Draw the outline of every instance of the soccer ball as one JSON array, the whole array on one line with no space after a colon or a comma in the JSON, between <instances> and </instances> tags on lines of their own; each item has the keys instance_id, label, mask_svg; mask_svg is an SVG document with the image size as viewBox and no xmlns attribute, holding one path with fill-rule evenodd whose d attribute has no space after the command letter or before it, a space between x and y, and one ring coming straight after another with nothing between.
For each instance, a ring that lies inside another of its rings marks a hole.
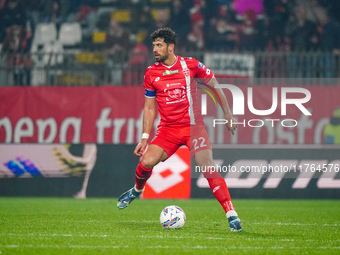
<instances>
[{"instance_id":1,"label":"soccer ball","mask_svg":"<svg viewBox=\"0 0 340 255\"><path fill-rule=\"evenodd\" d=\"M165 207L162 211L160 215L160 222L164 229L178 229L183 227L185 223L186 219L186 216L183 210L178 206L174 205L170 205L170 206Z\"/></svg>"}]
</instances>

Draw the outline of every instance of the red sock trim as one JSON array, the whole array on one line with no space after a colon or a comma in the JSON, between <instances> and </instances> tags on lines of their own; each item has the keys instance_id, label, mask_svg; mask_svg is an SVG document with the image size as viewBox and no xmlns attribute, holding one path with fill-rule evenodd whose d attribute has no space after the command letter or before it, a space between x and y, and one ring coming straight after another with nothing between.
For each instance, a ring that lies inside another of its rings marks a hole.
<instances>
[{"instance_id":1,"label":"red sock trim","mask_svg":"<svg viewBox=\"0 0 340 255\"><path fill-rule=\"evenodd\" d=\"M232 201L226 201L222 203L221 204L226 213L231 210L235 211L234 207L232 203Z\"/></svg>"}]
</instances>

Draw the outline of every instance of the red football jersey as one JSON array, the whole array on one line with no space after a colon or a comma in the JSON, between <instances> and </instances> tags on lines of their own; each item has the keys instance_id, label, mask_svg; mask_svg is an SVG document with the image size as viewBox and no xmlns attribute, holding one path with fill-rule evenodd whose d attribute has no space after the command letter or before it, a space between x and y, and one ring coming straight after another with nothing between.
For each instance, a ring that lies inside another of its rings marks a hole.
<instances>
[{"instance_id":1,"label":"red football jersey","mask_svg":"<svg viewBox=\"0 0 340 255\"><path fill-rule=\"evenodd\" d=\"M212 72L200 62L194 58L190 58L177 56L177 60L173 65L169 66L157 62L146 69L144 78L145 96L148 97L156 97L158 108L161 118L159 126L168 125L189 124L191 125L204 124L201 114L201 109L197 102L197 83L195 78L199 78L205 83L209 83L214 76Z\"/></svg>"}]
</instances>

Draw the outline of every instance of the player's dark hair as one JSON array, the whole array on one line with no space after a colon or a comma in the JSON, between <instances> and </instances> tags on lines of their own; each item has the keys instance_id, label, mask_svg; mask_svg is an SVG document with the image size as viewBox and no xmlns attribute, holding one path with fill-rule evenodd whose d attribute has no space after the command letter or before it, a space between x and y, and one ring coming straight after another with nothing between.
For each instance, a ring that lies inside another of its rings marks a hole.
<instances>
[{"instance_id":1,"label":"player's dark hair","mask_svg":"<svg viewBox=\"0 0 340 255\"><path fill-rule=\"evenodd\" d=\"M150 36L152 40L153 41L154 41L158 38L162 38L166 44L172 44L176 45L178 41L178 38L175 32L171 29L167 27L163 28L160 28L153 32Z\"/></svg>"}]
</instances>

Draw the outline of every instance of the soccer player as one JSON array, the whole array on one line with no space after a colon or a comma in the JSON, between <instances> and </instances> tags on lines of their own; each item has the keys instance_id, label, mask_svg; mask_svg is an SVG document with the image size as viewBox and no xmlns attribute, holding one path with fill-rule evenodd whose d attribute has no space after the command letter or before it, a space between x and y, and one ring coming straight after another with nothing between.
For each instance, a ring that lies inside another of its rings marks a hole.
<instances>
[{"instance_id":1,"label":"soccer player","mask_svg":"<svg viewBox=\"0 0 340 255\"><path fill-rule=\"evenodd\" d=\"M177 37L174 31L169 28L160 28L150 35L153 42L153 51L156 63L146 69L144 78L145 96L145 103L143 115L143 132L141 140L134 150L134 154L142 158L136 169L134 187L122 194L118 199L117 205L118 209L124 209L137 197L143 192L145 184L151 175L153 167L160 162L164 161L177 151L182 145L187 145L197 164L202 169L207 169L203 174L208 181L210 189L225 211L231 231L242 231L241 223L232 203L226 183L222 176L215 171L211 146L196 98L197 90L197 82L193 78L198 78L204 83L213 88L218 83L211 70L195 59L177 56L174 51L177 41ZM221 89L215 89L221 100L221 106L226 120L228 120L227 128L233 135L237 125L231 125L236 122L231 113L225 95ZM156 114L156 102L161 118L155 137L147 147L149 137Z\"/></svg>"}]
</instances>

